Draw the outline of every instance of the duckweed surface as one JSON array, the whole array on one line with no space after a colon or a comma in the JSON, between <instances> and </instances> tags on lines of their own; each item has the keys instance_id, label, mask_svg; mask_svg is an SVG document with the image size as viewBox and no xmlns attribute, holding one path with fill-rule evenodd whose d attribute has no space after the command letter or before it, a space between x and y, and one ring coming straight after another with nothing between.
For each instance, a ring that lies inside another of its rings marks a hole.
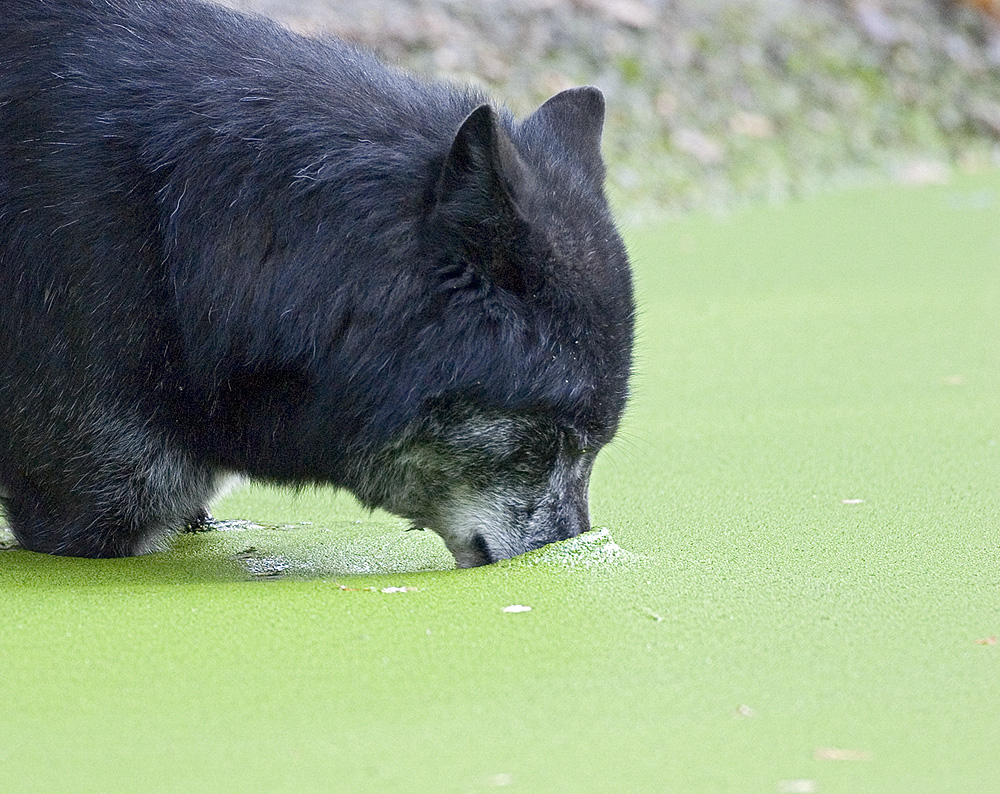
<instances>
[{"instance_id":1,"label":"duckweed surface","mask_svg":"<svg viewBox=\"0 0 1000 794\"><path fill-rule=\"evenodd\" d=\"M1000 406L1000 177L992 175L930 187L859 192L721 218L698 216L630 232L642 306L636 394L620 438L599 460L591 488L596 531L487 568L457 571L437 537L324 490L293 493L255 487L236 492L216 507L216 530L179 536L168 551L137 559L102 561L51 558L24 552L0 535L0 792L477 792L501 788L523 792L906 792L910 794L996 790L1000 769Z\"/></svg>"}]
</instances>

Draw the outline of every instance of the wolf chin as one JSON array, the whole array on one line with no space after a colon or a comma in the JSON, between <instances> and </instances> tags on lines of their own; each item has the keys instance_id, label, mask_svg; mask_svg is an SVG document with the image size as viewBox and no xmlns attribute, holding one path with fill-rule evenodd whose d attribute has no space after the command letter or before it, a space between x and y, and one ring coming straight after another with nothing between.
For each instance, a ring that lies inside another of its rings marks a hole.
<instances>
[{"instance_id":1,"label":"wolf chin","mask_svg":"<svg viewBox=\"0 0 1000 794\"><path fill-rule=\"evenodd\" d=\"M188 0L0 0L0 501L13 532L25 549L96 558L138 554L157 548L165 535L203 517L212 498L234 474L283 484L329 483L439 533L461 567L494 562L589 529L587 484L595 457L615 433L625 406L631 365L634 310L628 258L605 201L600 143L605 101L596 88L564 90L521 121L476 91L416 79L343 42L300 37L267 20Z\"/></svg>"}]
</instances>

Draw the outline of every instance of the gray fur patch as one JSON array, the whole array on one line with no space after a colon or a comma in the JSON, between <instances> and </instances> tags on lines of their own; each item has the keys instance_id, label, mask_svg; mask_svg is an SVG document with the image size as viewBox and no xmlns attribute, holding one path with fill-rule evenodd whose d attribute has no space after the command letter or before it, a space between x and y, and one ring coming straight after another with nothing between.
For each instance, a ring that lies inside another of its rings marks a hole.
<instances>
[{"instance_id":1,"label":"gray fur patch","mask_svg":"<svg viewBox=\"0 0 1000 794\"><path fill-rule=\"evenodd\" d=\"M70 436L62 439L63 468L59 478L48 477L44 471L26 473L31 480L43 483L49 508L46 514L13 514L12 529L26 547L57 553L83 553L89 556L110 556L143 554L159 550L166 535L182 527L186 521L200 513L217 494L233 481L230 474L198 463L163 431L157 431L135 411L95 401L91 403L70 403L61 415L52 415L49 420L77 428L78 445ZM7 499L16 504L18 498L16 482ZM54 429L40 438L57 437Z\"/></svg>"},{"instance_id":2,"label":"gray fur patch","mask_svg":"<svg viewBox=\"0 0 1000 794\"><path fill-rule=\"evenodd\" d=\"M546 416L497 416L482 412L459 412L413 428L381 454L378 464L365 472L363 496L366 502L411 519L415 525L433 530L440 535L460 567L472 567L515 556L553 541L575 536L589 528L587 486L596 449L583 451L569 442L573 431L559 427Z\"/></svg>"}]
</instances>

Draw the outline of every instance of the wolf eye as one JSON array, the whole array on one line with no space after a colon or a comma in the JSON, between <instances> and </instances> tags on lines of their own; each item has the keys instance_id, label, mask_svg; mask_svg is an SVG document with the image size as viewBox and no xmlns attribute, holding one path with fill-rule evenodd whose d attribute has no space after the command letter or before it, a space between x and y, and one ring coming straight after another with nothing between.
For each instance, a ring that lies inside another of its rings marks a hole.
<instances>
[{"instance_id":1,"label":"wolf eye","mask_svg":"<svg viewBox=\"0 0 1000 794\"><path fill-rule=\"evenodd\" d=\"M460 261L442 271L438 289L443 292L453 292L475 287L478 283L478 277L473 268L468 262Z\"/></svg>"}]
</instances>

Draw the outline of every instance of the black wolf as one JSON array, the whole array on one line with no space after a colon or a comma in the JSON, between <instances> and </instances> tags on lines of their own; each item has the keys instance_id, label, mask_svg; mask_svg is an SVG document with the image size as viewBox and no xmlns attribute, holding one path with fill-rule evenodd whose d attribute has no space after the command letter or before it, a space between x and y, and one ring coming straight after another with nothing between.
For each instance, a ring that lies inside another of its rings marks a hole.
<instances>
[{"instance_id":1,"label":"black wolf","mask_svg":"<svg viewBox=\"0 0 1000 794\"><path fill-rule=\"evenodd\" d=\"M626 401L633 335L633 299L627 256L603 195L604 169L599 149L605 103L597 88L565 90L520 122L478 93L409 76L340 41L303 38L267 20L188 0L0 0L0 498L12 530L25 549L94 557L138 554L154 549L165 534L197 519L232 474L289 484L326 483L351 490L366 506L382 507L439 533L461 567L488 563L588 529L587 487L594 456L616 431Z\"/></svg>"}]
</instances>

